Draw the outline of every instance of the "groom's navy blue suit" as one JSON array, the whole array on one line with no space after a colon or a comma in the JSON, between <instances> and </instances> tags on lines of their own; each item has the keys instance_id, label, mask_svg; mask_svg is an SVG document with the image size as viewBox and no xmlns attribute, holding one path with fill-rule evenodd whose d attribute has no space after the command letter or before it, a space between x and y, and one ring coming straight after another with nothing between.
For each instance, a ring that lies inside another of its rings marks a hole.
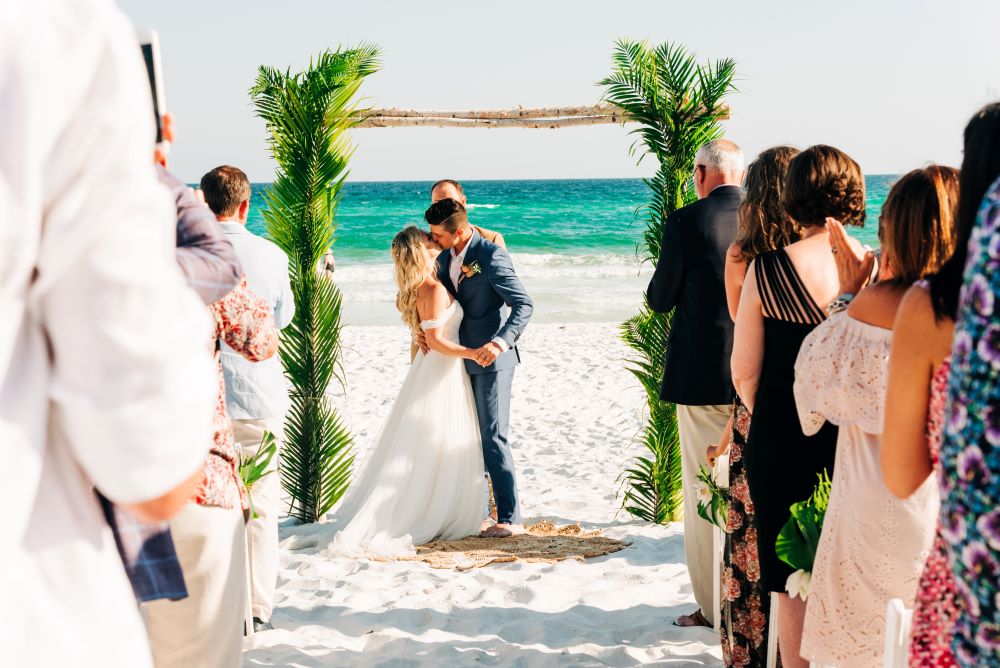
<instances>
[{"instance_id":1,"label":"groom's navy blue suit","mask_svg":"<svg viewBox=\"0 0 1000 668\"><path fill-rule=\"evenodd\" d=\"M532 316L533 303L516 275L510 258L506 251L485 239L474 230L463 260L466 267L479 266L480 272L472 276L462 278L456 287L450 277L451 251L443 251L438 258L438 277L463 308L464 316L460 328L460 344L470 348L478 348L498 337L508 344L508 350L499 356L492 365L483 368L471 360L464 361L469 374L476 404L481 435L485 467L492 481L499 523L521 523L513 460L508 441L510 397L514 368L521 362L516 344ZM504 320L504 306L509 307L509 316Z\"/></svg>"}]
</instances>

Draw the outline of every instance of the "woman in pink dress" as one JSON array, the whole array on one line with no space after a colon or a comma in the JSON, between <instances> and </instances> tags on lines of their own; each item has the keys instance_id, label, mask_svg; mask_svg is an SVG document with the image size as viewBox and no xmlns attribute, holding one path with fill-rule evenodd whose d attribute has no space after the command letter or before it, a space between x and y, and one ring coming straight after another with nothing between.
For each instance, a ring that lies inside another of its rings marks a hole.
<instances>
[{"instance_id":1,"label":"woman in pink dress","mask_svg":"<svg viewBox=\"0 0 1000 668\"><path fill-rule=\"evenodd\" d=\"M905 296L897 316L891 352L885 428L881 458L884 479L888 489L900 499L909 499L931 474L941 477L940 450L945 414L948 377L958 298L962 280L962 268L953 257L938 273L912 287ZM923 668L958 666L950 647L956 618L955 585L948 559L947 527L942 526L938 517L934 541L918 585L912 625L910 665ZM957 215L958 192L942 184L942 208L946 202L956 222L955 237L968 241L969 231Z\"/></svg>"}]
</instances>

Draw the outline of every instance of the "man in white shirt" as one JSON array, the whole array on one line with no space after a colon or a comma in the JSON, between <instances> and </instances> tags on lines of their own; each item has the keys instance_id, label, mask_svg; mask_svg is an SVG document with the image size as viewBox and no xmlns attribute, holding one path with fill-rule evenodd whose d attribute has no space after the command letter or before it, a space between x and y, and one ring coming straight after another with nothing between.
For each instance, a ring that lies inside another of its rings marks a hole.
<instances>
[{"instance_id":1,"label":"man in white shirt","mask_svg":"<svg viewBox=\"0 0 1000 668\"><path fill-rule=\"evenodd\" d=\"M5 566L0 571L0 642L5 666L150 666L151 662L145 632L110 531L96 501L94 486L116 503L147 519L167 519L191 497L210 440L215 384L209 340L211 328L204 306L185 284L175 257L176 213L167 191L158 184L150 158L155 137L148 83L132 27L108 0L15 0L5 3L0 25L0 235L0 454L10 474L0 491L6 521L0 544Z\"/></svg>"},{"instance_id":2,"label":"man in white shirt","mask_svg":"<svg viewBox=\"0 0 1000 668\"><path fill-rule=\"evenodd\" d=\"M215 215L242 264L249 289L272 304L276 326L280 331L291 322L295 307L289 281L288 258L276 244L249 231L246 227L250 207L251 189L249 179L242 170L231 166L219 166L201 178L200 186L206 203ZM243 456L253 456L259 448L265 432L271 432L280 446L284 417L288 409L287 388L278 356L254 364L223 345L222 362L225 379L228 411L233 424L234 436ZM270 473L252 486L252 501L257 518L250 522L248 544L251 566L251 599L255 630L269 630L278 566L278 538L277 523L279 511L280 479L276 472L278 460L276 455L271 462Z\"/></svg>"}]
</instances>

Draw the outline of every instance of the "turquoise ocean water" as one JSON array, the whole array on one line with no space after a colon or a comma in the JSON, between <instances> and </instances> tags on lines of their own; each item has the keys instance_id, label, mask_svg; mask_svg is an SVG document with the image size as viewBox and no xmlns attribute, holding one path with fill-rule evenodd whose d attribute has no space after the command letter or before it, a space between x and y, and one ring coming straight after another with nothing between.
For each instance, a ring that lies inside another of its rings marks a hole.
<instances>
[{"instance_id":1,"label":"turquoise ocean water","mask_svg":"<svg viewBox=\"0 0 1000 668\"><path fill-rule=\"evenodd\" d=\"M503 233L519 274L536 302L536 321L619 321L637 309L652 268L638 263L635 249L644 223L633 215L647 197L646 186L639 179L609 179L605 180L465 181L472 222ZM334 252L337 264L336 279L345 296L345 321L350 324L394 324L400 322L393 306L395 292L388 250L393 235L405 225L423 223L422 215L429 203L429 182L358 182L345 184L337 215L338 231ZM865 228L853 230L858 238L875 248L878 213L895 175L867 176L868 218ZM255 233L265 233L261 212L266 184L255 184L249 226Z\"/></svg>"}]
</instances>

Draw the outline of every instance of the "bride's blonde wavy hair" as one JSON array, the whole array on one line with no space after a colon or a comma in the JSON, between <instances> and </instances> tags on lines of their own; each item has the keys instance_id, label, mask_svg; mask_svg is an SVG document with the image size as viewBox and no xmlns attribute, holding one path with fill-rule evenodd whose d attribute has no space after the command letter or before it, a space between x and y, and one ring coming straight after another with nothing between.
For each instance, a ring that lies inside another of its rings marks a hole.
<instances>
[{"instance_id":1,"label":"bride's blonde wavy hair","mask_svg":"<svg viewBox=\"0 0 1000 668\"><path fill-rule=\"evenodd\" d=\"M415 332L420 332L420 320L417 309L417 299L418 289L426 278L428 263L423 246L427 234L415 226L407 226L394 237L391 247L391 256L394 263L397 288L396 306L401 315L403 322Z\"/></svg>"}]
</instances>

